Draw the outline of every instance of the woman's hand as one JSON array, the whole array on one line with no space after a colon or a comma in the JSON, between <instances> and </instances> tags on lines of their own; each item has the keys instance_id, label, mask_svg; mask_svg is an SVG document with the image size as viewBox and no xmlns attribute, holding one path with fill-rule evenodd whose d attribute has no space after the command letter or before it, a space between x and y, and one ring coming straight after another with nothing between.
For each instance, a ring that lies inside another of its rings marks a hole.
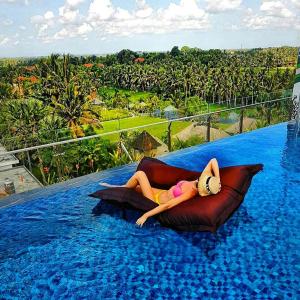
<instances>
[{"instance_id":1,"label":"woman's hand","mask_svg":"<svg viewBox=\"0 0 300 300\"><path fill-rule=\"evenodd\" d=\"M142 227L144 223L145 223L148 218L149 217L145 214L141 216L136 222L136 224L140 226L141 227Z\"/></svg>"}]
</instances>

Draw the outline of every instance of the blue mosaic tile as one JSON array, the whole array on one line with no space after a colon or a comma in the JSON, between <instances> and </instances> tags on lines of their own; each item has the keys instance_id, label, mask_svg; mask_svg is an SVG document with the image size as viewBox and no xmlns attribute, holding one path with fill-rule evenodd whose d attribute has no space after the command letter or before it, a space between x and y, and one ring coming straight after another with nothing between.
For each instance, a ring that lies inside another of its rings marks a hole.
<instances>
[{"instance_id":1,"label":"blue mosaic tile","mask_svg":"<svg viewBox=\"0 0 300 300\"><path fill-rule=\"evenodd\" d=\"M123 220L121 211L106 203L101 204L102 213L96 217L91 211L98 202L86 195L100 188L97 181L104 180L117 184L124 183L136 169L136 163L86 176L46 188L13 196L6 200L6 208L0 209L0 299L188 299L299 299L299 283L300 273L299 242L300 146L291 123L283 123L262 129L186 149L162 156L161 160L176 166L200 171L211 157L217 157L220 167L241 164L264 163L264 170L255 176L243 203L228 221L214 234L206 232L179 232L163 227L152 218L140 229L134 223L141 213L131 210L127 211L127 220Z\"/></svg>"}]
</instances>

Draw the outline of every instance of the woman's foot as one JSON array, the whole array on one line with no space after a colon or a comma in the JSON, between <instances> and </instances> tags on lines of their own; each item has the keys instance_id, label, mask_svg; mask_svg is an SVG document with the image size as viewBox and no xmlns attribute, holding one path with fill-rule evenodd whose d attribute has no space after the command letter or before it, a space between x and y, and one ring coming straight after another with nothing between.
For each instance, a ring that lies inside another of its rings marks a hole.
<instances>
[{"instance_id":1,"label":"woman's foot","mask_svg":"<svg viewBox=\"0 0 300 300\"><path fill-rule=\"evenodd\" d=\"M125 185L115 185L103 182L99 182L99 185L107 187L125 187Z\"/></svg>"}]
</instances>

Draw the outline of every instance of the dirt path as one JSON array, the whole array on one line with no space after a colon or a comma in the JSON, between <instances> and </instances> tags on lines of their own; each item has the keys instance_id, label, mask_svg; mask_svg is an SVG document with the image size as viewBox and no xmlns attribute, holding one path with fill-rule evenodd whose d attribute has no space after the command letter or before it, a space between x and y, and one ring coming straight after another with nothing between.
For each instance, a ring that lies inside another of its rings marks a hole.
<instances>
[{"instance_id":1,"label":"dirt path","mask_svg":"<svg viewBox=\"0 0 300 300\"><path fill-rule=\"evenodd\" d=\"M189 139L190 137L194 136L198 136L204 138L202 139L206 139L207 130L207 126L195 126L195 124L192 124L187 127L178 133L172 136L174 138L178 137L180 140L185 141ZM222 130L211 128L210 131L210 140L214 140L229 136L229 134Z\"/></svg>"},{"instance_id":2,"label":"dirt path","mask_svg":"<svg viewBox=\"0 0 300 300\"><path fill-rule=\"evenodd\" d=\"M256 119L252 118L244 117L243 120L243 131L247 131L252 130L257 128L256 123ZM236 122L226 129L225 131L230 134L235 134L239 132L239 122Z\"/></svg>"}]
</instances>

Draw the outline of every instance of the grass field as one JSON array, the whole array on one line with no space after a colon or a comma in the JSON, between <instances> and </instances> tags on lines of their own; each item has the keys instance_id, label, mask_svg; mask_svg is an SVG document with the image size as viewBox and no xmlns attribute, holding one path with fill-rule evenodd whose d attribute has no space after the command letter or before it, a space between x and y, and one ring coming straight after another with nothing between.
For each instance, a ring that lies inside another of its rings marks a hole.
<instances>
[{"instance_id":1,"label":"grass field","mask_svg":"<svg viewBox=\"0 0 300 300\"><path fill-rule=\"evenodd\" d=\"M113 109L105 110L103 109L99 111L101 116L103 122L104 121L111 120L121 118L125 118L130 116L130 112L128 110L122 109Z\"/></svg>"},{"instance_id":2,"label":"grass field","mask_svg":"<svg viewBox=\"0 0 300 300\"><path fill-rule=\"evenodd\" d=\"M96 130L97 134L109 132L117 130L129 128L144 125L163 121L165 119L150 117L142 116L144 117L133 117L124 119L107 121L102 123L103 129ZM161 124L147 127L139 129L140 133L144 130L148 131L152 135L160 138L166 134L168 123L164 123L166 124ZM193 123L189 121L173 121L171 129L171 135L175 134L179 132L191 124ZM105 137L112 142L116 142L119 138L119 134L110 134Z\"/></svg>"},{"instance_id":3,"label":"grass field","mask_svg":"<svg viewBox=\"0 0 300 300\"><path fill-rule=\"evenodd\" d=\"M140 100L141 98L143 101L148 99L150 97L155 95L154 93L138 91L134 91L130 90L116 88L110 87L101 87L98 91L98 92L101 96L102 91L103 92L110 96L114 96L116 90L122 95L128 94L129 96L129 101L131 102L135 102Z\"/></svg>"}]
</instances>

